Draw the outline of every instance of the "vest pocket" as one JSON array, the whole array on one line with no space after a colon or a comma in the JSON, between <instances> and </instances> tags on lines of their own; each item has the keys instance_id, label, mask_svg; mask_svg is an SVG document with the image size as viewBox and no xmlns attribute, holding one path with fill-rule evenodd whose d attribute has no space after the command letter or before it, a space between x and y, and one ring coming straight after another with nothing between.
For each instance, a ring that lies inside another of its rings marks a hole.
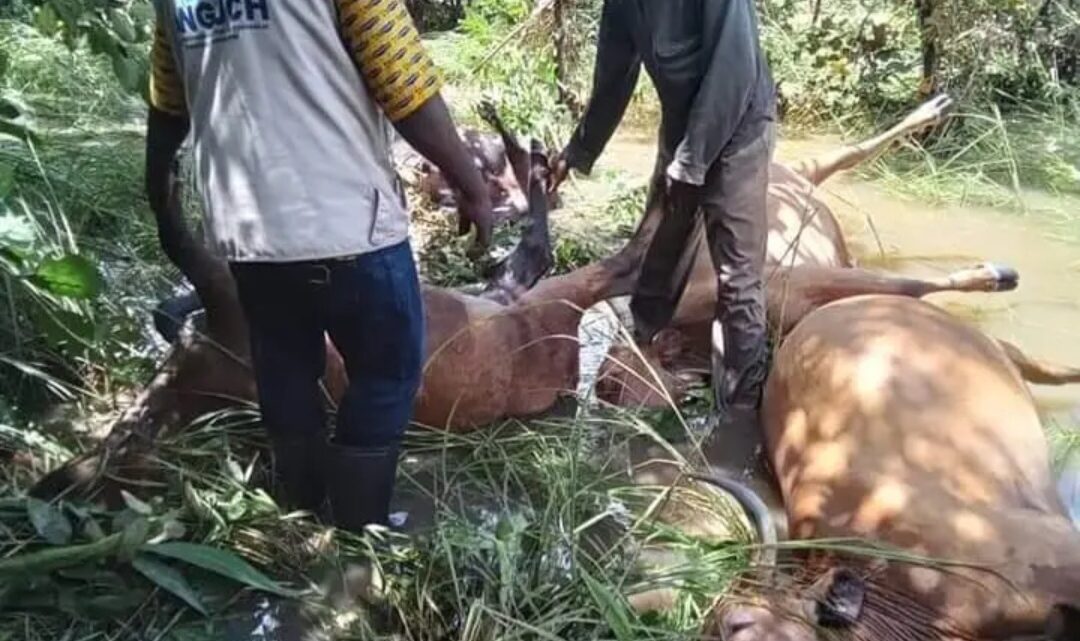
<instances>
[{"instance_id":1,"label":"vest pocket","mask_svg":"<svg viewBox=\"0 0 1080 641\"><path fill-rule=\"evenodd\" d=\"M373 188L370 199L370 216L372 221L369 236L369 243L373 248L377 248L390 245L403 240L408 235L408 216L404 209L393 204L390 199L383 196L378 189Z\"/></svg>"}]
</instances>

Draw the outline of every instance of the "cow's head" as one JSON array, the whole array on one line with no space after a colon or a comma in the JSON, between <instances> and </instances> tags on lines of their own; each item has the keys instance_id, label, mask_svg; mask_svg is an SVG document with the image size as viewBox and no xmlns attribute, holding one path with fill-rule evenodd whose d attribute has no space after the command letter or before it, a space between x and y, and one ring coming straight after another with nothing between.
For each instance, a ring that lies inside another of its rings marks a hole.
<instances>
[{"instance_id":1,"label":"cow's head","mask_svg":"<svg viewBox=\"0 0 1080 641\"><path fill-rule=\"evenodd\" d=\"M719 600L706 618L700 637L701 641L950 641L977 637L950 624L941 612L908 598L874 579L872 572L864 573L827 561L824 565L783 574L778 573L775 547L777 532L766 504L747 486L733 479L697 477L727 491L746 512L758 533L761 543L755 565L759 574ZM1062 603L1050 609L1043 631L1031 630L1018 637L994 636L1012 641L1075 641L1080 638L1080 610L1075 603Z\"/></svg>"},{"instance_id":2,"label":"cow's head","mask_svg":"<svg viewBox=\"0 0 1080 641\"><path fill-rule=\"evenodd\" d=\"M686 391L688 382L673 372L676 360L683 351L683 338L676 330L666 329L659 333L649 345L640 347L618 344L611 347L600 369L595 390L599 399L613 405L640 408L660 408L669 407L673 401L677 403Z\"/></svg>"},{"instance_id":3,"label":"cow's head","mask_svg":"<svg viewBox=\"0 0 1080 641\"><path fill-rule=\"evenodd\" d=\"M827 639L862 638L845 636L844 632L854 632L861 616L867 587L863 579L853 571L845 568L834 568L821 575L809 586L770 586L768 596L749 597L744 595L728 597L715 606L703 630L702 639L709 641L823 641Z\"/></svg>"},{"instance_id":4,"label":"cow's head","mask_svg":"<svg viewBox=\"0 0 1080 641\"><path fill-rule=\"evenodd\" d=\"M778 530L767 505L754 491L741 482L726 477L704 476L697 479L725 490L745 511L756 530L761 545L755 561L756 577L746 582L750 589L737 589L721 598L707 617L701 636L702 641L823 641L835 639L876 640L875 636L857 636L866 631L863 612L868 592L867 582L853 570L841 567L832 567L822 572L782 574L777 573L777 554Z\"/></svg>"},{"instance_id":5,"label":"cow's head","mask_svg":"<svg viewBox=\"0 0 1080 641\"><path fill-rule=\"evenodd\" d=\"M498 220L516 220L528 213L528 194L521 186L523 166L521 162L527 161L528 153L522 153L525 148L518 147L509 149L498 134L470 129L463 129L461 136L479 172L487 185L495 214ZM456 195L443 173L434 165L414 152L403 152L397 152L405 157L401 160L406 177L416 191L431 204L450 209L456 208ZM555 210L561 206L561 198L557 192L546 192L548 210ZM529 138L531 149L538 150L546 157L546 150L537 138Z\"/></svg>"}]
</instances>

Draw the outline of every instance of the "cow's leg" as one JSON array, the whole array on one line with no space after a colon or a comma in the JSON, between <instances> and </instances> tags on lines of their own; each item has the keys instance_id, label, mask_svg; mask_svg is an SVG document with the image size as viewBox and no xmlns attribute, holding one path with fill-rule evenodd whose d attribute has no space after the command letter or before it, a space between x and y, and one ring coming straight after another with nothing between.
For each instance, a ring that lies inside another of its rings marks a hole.
<instances>
[{"instance_id":1,"label":"cow's leg","mask_svg":"<svg viewBox=\"0 0 1080 641\"><path fill-rule=\"evenodd\" d=\"M854 268L822 268L803 266L776 270L769 277L767 284L769 315L773 325L780 328L781 333L786 333L806 315L818 307L840 299L869 294L894 295L921 298L932 293L951 291L964 292L996 292L1014 290L1018 283L1017 271L1009 267L987 263L976 267L957 271L942 277L925 279L885 275Z\"/></svg>"},{"instance_id":2,"label":"cow's leg","mask_svg":"<svg viewBox=\"0 0 1080 641\"><path fill-rule=\"evenodd\" d=\"M897 125L885 132L855 145L847 146L809 161L800 162L794 169L815 185L819 185L837 172L847 170L878 156L897 140L939 122L953 102L950 97L943 95L924 103Z\"/></svg>"},{"instance_id":3,"label":"cow's leg","mask_svg":"<svg viewBox=\"0 0 1080 641\"><path fill-rule=\"evenodd\" d=\"M495 266L487 278L488 283L480 296L505 304L510 304L530 289L550 270L554 263L550 234L547 196L545 191L547 164L547 158L540 152L538 144L534 142L534 151L531 157L530 177L528 187L528 218L523 235L512 252Z\"/></svg>"},{"instance_id":4,"label":"cow's leg","mask_svg":"<svg viewBox=\"0 0 1080 641\"><path fill-rule=\"evenodd\" d=\"M1029 356L1016 346L1004 340L996 339L1006 354L1018 369L1025 380L1032 383L1047 385L1062 385L1072 383L1080 383L1080 368L1064 366L1039 360Z\"/></svg>"},{"instance_id":5,"label":"cow's leg","mask_svg":"<svg viewBox=\"0 0 1080 641\"><path fill-rule=\"evenodd\" d=\"M532 165L531 152L540 150L526 150L519 143L515 134L509 130L499 116L496 108L492 103L485 101L480 104L478 111L481 117L498 133L502 140L507 160L521 195L528 194ZM510 187L506 182L505 171L500 181L505 188Z\"/></svg>"}]
</instances>

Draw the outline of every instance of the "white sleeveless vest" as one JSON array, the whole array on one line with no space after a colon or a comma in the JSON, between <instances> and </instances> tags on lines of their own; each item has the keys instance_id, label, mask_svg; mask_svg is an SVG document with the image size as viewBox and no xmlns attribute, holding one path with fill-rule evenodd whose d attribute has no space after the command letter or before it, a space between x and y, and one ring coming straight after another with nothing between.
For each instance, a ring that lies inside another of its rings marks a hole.
<instances>
[{"instance_id":1,"label":"white sleeveless vest","mask_svg":"<svg viewBox=\"0 0 1080 641\"><path fill-rule=\"evenodd\" d=\"M174 55L191 117L193 157L205 208L207 239L227 260L281 262L331 258L365 253L399 243L408 237L408 220L401 189L390 158L390 126L370 94L341 38L335 0L154 0Z\"/></svg>"}]
</instances>

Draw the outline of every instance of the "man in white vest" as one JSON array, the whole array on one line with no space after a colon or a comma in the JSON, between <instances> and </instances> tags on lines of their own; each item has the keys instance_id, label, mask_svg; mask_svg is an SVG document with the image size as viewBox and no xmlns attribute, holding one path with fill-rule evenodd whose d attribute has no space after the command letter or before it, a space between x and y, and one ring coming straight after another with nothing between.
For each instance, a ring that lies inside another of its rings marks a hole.
<instances>
[{"instance_id":1,"label":"man in white vest","mask_svg":"<svg viewBox=\"0 0 1080 641\"><path fill-rule=\"evenodd\" d=\"M152 56L151 102L147 140L147 192L158 222L166 216L178 148L190 131L208 241L230 264L250 330L252 357L264 425L270 437L286 504L318 512L327 498L336 524L352 530L387 521L400 443L421 378L424 320L420 287L408 239L408 214L390 155L390 123L419 152L440 168L457 189L463 234L472 224L482 245L490 236L491 204L486 187L461 140L440 94L441 78L424 49L403 0L155 0L158 21ZM324 370L324 332L328 332L344 359L351 384L338 410L334 439L327 443L319 380Z\"/></svg>"}]
</instances>

